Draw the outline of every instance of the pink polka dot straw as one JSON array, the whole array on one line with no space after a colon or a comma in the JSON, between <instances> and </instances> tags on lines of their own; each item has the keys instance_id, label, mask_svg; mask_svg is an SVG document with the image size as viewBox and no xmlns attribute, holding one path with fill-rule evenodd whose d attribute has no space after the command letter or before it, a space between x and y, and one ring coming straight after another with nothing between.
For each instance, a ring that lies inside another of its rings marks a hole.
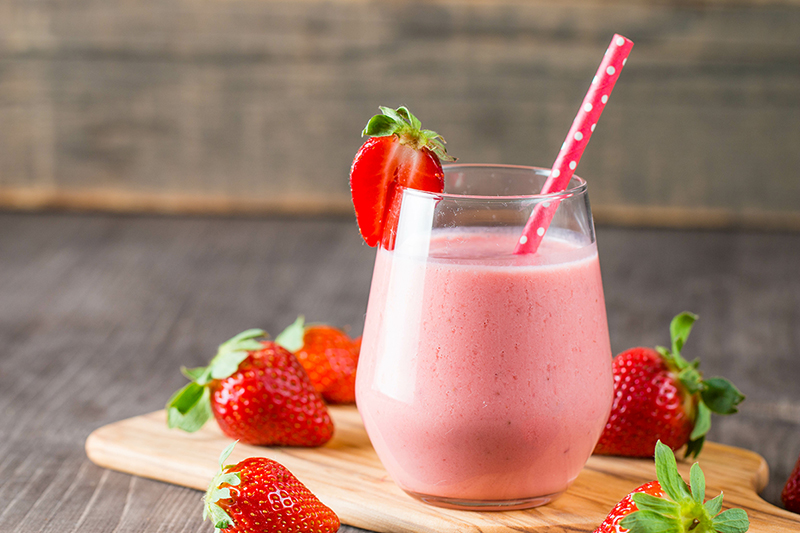
<instances>
[{"instance_id":1,"label":"pink polka dot straw","mask_svg":"<svg viewBox=\"0 0 800 533\"><path fill-rule=\"evenodd\" d=\"M615 34L575 118L547 179L541 191L542 195L562 192L566 189L593 132L634 43L621 35ZM550 201L537 204L526 224L514 251L515 254L535 253L559 205L559 201Z\"/></svg>"}]
</instances>

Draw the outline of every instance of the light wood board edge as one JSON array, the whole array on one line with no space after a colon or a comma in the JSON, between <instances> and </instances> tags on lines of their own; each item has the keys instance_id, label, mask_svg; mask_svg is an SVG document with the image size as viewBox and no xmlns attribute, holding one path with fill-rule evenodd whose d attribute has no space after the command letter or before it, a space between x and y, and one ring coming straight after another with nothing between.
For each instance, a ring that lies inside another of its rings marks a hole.
<instances>
[{"instance_id":1,"label":"light wood board edge","mask_svg":"<svg viewBox=\"0 0 800 533\"><path fill-rule=\"evenodd\" d=\"M715 453L701 454L699 462L715 475L707 476L709 498L724 488L725 492L725 507L743 507L751 517L751 532L773 531L778 532L800 531L800 516L782 510L761 499L757 494L766 484L769 470L764 459L754 452L716 443L706 443L707 448ZM382 531L400 530L411 531L419 522L419 515L424 514L432 532L443 530L457 522L459 530L502 531L505 527L492 523L496 513L480 513L481 526L464 522L464 512L428 507L412 499L400 490L382 470L373 469L368 476L373 484L378 479L387 498L387 505L401 506L409 517L409 524L386 523L386 518L375 513L371 515L348 495L346 485L339 494L321 496L322 501L335 510L345 524ZM141 427L163 427L165 418L163 410L103 426L94 432L86 440L86 453L92 461L100 466L158 480L165 480L164 472L158 466L159 460L167 460L156 447L137 452L120 445L115 435L118 429L137 422L144 423ZM587 472L594 481L619 477L630 478L631 488L643 481L643 462L646 470L654 468L647 465L647 460L614 457L592 456L587 464ZM338 434L333 441L346 448L350 446L363 447L366 438L357 411L351 407L333 407L330 412L335 420ZM166 481L204 491L217 467L215 462L209 462L205 453L202 460L210 466L199 470L195 464L190 469L172 468ZM305 449L251 447L241 444L230 458L231 463L253 455L269 456L281 462L294 458L302 458ZM196 434L183 434L183 438L220 447L221 432L210 423ZM592 502L595 498L593 492L598 488L580 482L581 477L567 494ZM734 462L745 472L730 476L716 474ZM682 475L687 478L692 461L679 460L678 465ZM336 471L332 468L325 481L329 486L336 483ZM374 453L369 447L365 463L375 462ZM544 526L530 528L530 524L524 524L529 531L550 529ZM314 482L301 478L314 493ZM621 498L627 489L615 488L621 492L614 498ZM410 519L411 515L416 515L416 521ZM185 453L192 454L190 446ZM336 448L329 451L335 455ZM553 507L560 506L557 500Z\"/></svg>"}]
</instances>

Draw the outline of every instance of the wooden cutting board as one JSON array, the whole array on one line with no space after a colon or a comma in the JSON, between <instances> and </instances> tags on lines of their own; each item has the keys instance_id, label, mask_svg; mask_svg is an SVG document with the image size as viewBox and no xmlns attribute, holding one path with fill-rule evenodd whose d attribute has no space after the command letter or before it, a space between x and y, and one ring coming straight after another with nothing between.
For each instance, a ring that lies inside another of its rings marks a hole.
<instances>
[{"instance_id":1,"label":"wooden cutting board","mask_svg":"<svg viewBox=\"0 0 800 533\"><path fill-rule=\"evenodd\" d=\"M570 489L561 497L549 505L525 511L477 512L442 509L422 503L408 496L393 483L379 461L369 441L355 407L331 407L336 430L335 437L322 448L273 448L238 445L229 459L231 464L249 456L265 456L278 461L290 469L308 488L337 513L344 524L381 532L488 532L521 531L538 532L593 531L617 501L643 482L655 479L653 460L593 456ZM93 432L87 439L86 450L90 459L102 467L203 490L217 471L219 454L230 442L212 422L194 435L166 428L164 410L107 425ZM800 516L784 511L761 500L757 495L767 482L769 469L762 457L750 451L708 442L698 460L706 476L708 498L724 489L724 509L732 506L745 508L751 520L751 533L800 531ZM691 463L678 462L681 473L687 480Z\"/></svg>"}]
</instances>

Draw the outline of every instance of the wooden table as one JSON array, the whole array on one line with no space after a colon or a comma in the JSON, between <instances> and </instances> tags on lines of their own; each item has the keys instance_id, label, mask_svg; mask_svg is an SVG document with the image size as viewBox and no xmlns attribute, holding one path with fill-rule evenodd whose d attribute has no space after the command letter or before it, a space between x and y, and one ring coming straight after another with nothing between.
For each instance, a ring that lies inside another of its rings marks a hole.
<instances>
[{"instance_id":1,"label":"wooden table","mask_svg":"<svg viewBox=\"0 0 800 533\"><path fill-rule=\"evenodd\" d=\"M170 394L185 382L177 368L205 363L219 342L248 327L263 327L275 335L298 314L361 330L374 252L362 244L351 219L239 219L0 213L0 521L19 533L50 532L212 531L210 525L201 523L200 492L98 468L87 460L83 448L86 435L101 425L161 408ZM800 449L800 234L638 230L603 227L598 230L613 351L634 345L666 344L669 318L685 308L702 316L684 352L690 358L701 356L706 375L722 374L733 380L748 397L738 416L715 419L711 439L757 451L767 459L773 476L763 496L774 504Z\"/></svg>"}]
</instances>

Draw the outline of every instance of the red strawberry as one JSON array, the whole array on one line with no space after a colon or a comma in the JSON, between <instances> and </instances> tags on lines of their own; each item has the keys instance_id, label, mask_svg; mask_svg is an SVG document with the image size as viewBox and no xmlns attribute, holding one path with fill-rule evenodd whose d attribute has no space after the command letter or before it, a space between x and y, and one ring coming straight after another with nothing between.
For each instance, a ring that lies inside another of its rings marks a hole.
<instances>
[{"instance_id":1,"label":"red strawberry","mask_svg":"<svg viewBox=\"0 0 800 533\"><path fill-rule=\"evenodd\" d=\"M355 379L361 339L354 341L341 330L325 324L304 325L304 319L302 315L276 338L276 342L293 352L305 369L314 385L326 401L339 404L355 402Z\"/></svg>"},{"instance_id":2,"label":"red strawberry","mask_svg":"<svg viewBox=\"0 0 800 533\"><path fill-rule=\"evenodd\" d=\"M723 497L722 493L711 500L705 502L705 480L702 471L696 462L690 470L690 487L680 477L673 452L667 446L659 441L655 447L655 464L658 481L652 481L644 484L632 491L616 505L594 533L610 533L641 532L680 533L688 531L695 533L745 533L749 527L749 520L745 511L741 509L729 509L720 513Z\"/></svg>"},{"instance_id":3,"label":"red strawberry","mask_svg":"<svg viewBox=\"0 0 800 533\"><path fill-rule=\"evenodd\" d=\"M352 164L350 176L350 187L359 230L367 245L374 246L381 242L388 248L392 247L396 229L396 220L399 213L399 186L432 192L442 192L444 185L444 175L440 160L454 160L447 155L442 137L430 130L422 130L420 121L403 106L395 110L381 106L382 115L373 116L361 134L371 136L358 151Z\"/></svg>"},{"instance_id":4,"label":"red strawberry","mask_svg":"<svg viewBox=\"0 0 800 533\"><path fill-rule=\"evenodd\" d=\"M674 450L687 445L686 456L696 456L700 451L711 423L711 413L730 414L737 412L736 406L745 398L727 379L716 377L703 380L698 368L699 360L689 363L679 354L698 316L685 312L674 318L671 324L672 350L662 347L654 349L640 347L626 350L615 357L612 365L614 382L614 397L610 416L594 452L598 454L643 457L652 456L655 443L658 439Z\"/></svg>"},{"instance_id":5,"label":"red strawberry","mask_svg":"<svg viewBox=\"0 0 800 533\"><path fill-rule=\"evenodd\" d=\"M782 491L781 498L785 508L786 509L795 513L800 513L800 456L798 459Z\"/></svg>"},{"instance_id":6,"label":"red strawberry","mask_svg":"<svg viewBox=\"0 0 800 533\"><path fill-rule=\"evenodd\" d=\"M304 369L293 355L275 342L267 341L260 342L255 339L264 335L264 331L255 329L246 331L223 343L208 367L182 370L193 381L176 393L167 404L168 426L180 428L190 432L198 430L213 414L224 434L245 443L258 445L321 446L333 436L333 424L321 397L312 384Z\"/></svg>"},{"instance_id":7,"label":"red strawberry","mask_svg":"<svg viewBox=\"0 0 800 533\"><path fill-rule=\"evenodd\" d=\"M304 532L325 533L334 533L339 529L340 521L337 515L313 494L284 466L270 459L259 457L248 458L235 465L223 466L236 443L232 443L223 452L219 460L220 470L211 483L205 496L204 520L210 517L217 531L228 533L300 533Z\"/></svg>"}]
</instances>

